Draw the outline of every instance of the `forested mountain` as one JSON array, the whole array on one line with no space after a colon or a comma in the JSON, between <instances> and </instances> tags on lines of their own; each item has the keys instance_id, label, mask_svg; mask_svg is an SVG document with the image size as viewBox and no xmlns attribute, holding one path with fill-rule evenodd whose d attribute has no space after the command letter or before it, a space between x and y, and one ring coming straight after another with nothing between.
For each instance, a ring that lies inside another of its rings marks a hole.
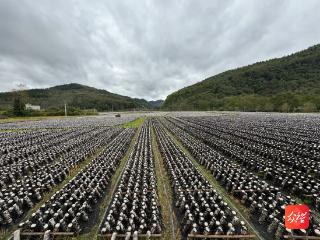
<instances>
[{"instance_id":1,"label":"forested mountain","mask_svg":"<svg viewBox=\"0 0 320 240\"><path fill-rule=\"evenodd\" d=\"M25 103L30 103L36 105L40 105L43 109L58 108L63 107L65 102L70 106L71 106L83 109L96 109L99 111L118 110L147 109L151 107L147 101L143 99L139 99L123 96L106 91L74 83L62 85L44 89L38 89L24 90L21 94ZM5 93L0 93L0 108L5 109L11 108L15 94L14 92L7 92Z\"/></svg>"},{"instance_id":2,"label":"forested mountain","mask_svg":"<svg viewBox=\"0 0 320 240\"><path fill-rule=\"evenodd\" d=\"M252 111L278 111L291 112L295 111L299 112L303 111L307 112L320 110L320 45L316 45L303 51L287 56L262 62L232 70L210 77L198 83L175 92L168 96L162 106L163 109L176 110L229 110Z\"/></svg>"},{"instance_id":3,"label":"forested mountain","mask_svg":"<svg viewBox=\"0 0 320 240\"><path fill-rule=\"evenodd\" d=\"M164 100L155 100L153 101L149 101L150 106L153 108L160 108L164 102Z\"/></svg>"}]
</instances>

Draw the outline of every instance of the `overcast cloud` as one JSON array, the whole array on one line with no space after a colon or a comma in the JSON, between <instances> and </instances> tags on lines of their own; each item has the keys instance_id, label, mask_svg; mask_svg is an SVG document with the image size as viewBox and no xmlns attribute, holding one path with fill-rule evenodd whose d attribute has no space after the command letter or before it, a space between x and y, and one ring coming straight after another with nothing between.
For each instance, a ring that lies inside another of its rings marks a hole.
<instances>
[{"instance_id":1,"label":"overcast cloud","mask_svg":"<svg viewBox=\"0 0 320 240\"><path fill-rule=\"evenodd\" d=\"M98 0L91 1L85 0L0 0L0 91L10 91L19 84L26 84L28 88L40 88L74 82L96 87L127 96L151 99L163 99L174 91L226 70L263 60L286 55L306 48L320 42L320 1L316 0L272 0L264 1L254 0L220 1L206 0L158 0L118 1Z\"/></svg>"}]
</instances>

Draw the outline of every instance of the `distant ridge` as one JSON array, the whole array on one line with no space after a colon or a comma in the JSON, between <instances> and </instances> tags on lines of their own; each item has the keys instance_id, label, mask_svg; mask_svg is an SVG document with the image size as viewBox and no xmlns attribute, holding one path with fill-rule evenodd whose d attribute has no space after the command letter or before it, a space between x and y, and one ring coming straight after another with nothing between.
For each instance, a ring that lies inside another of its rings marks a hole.
<instances>
[{"instance_id":1,"label":"distant ridge","mask_svg":"<svg viewBox=\"0 0 320 240\"><path fill-rule=\"evenodd\" d=\"M154 108L160 108L164 102L164 100L156 100L154 101L149 101L150 106Z\"/></svg>"},{"instance_id":2,"label":"distant ridge","mask_svg":"<svg viewBox=\"0 0 320 240\"><path fill-rule=\"evenodd\" d=\"M146 109L152 108L148 101L142 99L132 98L112 93L105 90L102 90L87 86L75 83L71 83L69 84L61 85L43 89L36 89L24 90L23 93L24 101L36 105L40 105L43 109L54 108L59 108L63 107L65 101L70 106L72 106L84 109L97 109L98 111L119 110ZM3 93L0 93L0 108L7 109L11 107L13 102L14 94L13 92L7 92Z\"/></svg>"},{"instance_id":3,"label":"distant ridge","mask_svg":"<svg viewBox=\"0 0 320 240\"><path fill-rule=\"evenodd\" d=\"M252 111L311 112L320 111L320 45L316 45L307 49L291 55L258 63L232 70L210 77L205 80L179 90L169 95L166 99L162 106L163 109L174 110L223 110Z\"/></svg>"}]
</instances>

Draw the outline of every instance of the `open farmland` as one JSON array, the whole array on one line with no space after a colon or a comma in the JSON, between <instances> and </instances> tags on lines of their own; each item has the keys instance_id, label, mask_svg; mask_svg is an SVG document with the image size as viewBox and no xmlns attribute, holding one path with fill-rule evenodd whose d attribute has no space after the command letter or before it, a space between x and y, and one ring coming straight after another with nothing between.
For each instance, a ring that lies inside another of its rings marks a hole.
<instances>
[{"instance_id":1,"label":"open farmland","mask_svg":"<svg viewBox=\"0 0 320 240\"><path fill-rule=\"evenodd\" d=\"M5 122L0 124L0 239L89 239L235 239L263 239L267 240L296 239L320 239L320 116L316 114L282 114L207 112L151 112L147 113L122 113L120 118L110 114L91 117L61 118L42 119L34 121ZM286 229L284 223L285 206L304 203L310 207L309 228L302 230Z\"/></svg>"}]
</instances>

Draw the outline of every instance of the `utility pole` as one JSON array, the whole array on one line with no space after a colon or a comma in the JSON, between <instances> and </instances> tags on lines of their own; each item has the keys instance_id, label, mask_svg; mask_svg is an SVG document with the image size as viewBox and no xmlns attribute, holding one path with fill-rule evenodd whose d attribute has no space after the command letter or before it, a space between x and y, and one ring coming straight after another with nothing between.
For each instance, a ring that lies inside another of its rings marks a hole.
<instances>
[{"instance_id":1,"label":"utility pole","mask_svg":"<svg viewBox=\"0 0 320 240\"><path fill-rule=\"evenodd\" d=\"M65 113L65 117L67 117L67 105L68 104L64 103Z\"/></svg>"}]
</instances>

